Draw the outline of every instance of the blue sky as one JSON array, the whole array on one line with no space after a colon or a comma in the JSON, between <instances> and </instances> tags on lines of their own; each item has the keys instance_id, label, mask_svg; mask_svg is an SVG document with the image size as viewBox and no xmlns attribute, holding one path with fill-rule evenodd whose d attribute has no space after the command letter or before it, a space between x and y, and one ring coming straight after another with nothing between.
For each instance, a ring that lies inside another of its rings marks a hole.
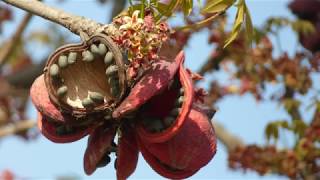
<instances>
[{"instance_id":1,"label":"blue sky","mask_svg":"<svg viewBox=\"0 0 320 180\"><path fill-rule=\"evenodd\" d=\"M4 169L9 169L13 171L20 177L30 179L52 179L59 175L72 175L86 179L115 179L115 171L112 164L104 168L98 170L91 176L86 176L83 171L82 160L88 138L69 144L55 144L40 136L37 140L30 142L26 142L14 137L10 137L5 139L0 142L0 171ZM267 122L288 117L281 107L272 102L257 103L249 94L241 97L231 96L222 101L217 104L218 110L214 118L225 125L226 128L230 130L235 134L244 139L246 143L256 143L261 144L265 143L263 130ZM218 147L218 151L215 157L207 166L203 168L194 176L191 179L284 179L278 176L270 176L261 177L255 173L250 172L244 173L241 171L230 171L227 166L227 155L223 146L219 142ZM248 6L250 10L254 25L260 26L265 19L271 16L284 16L294 18L287 9L288 0L247 0ZM91 18L99 22L107 21L106 12L110 11L110 7L100 5L94 1L88 0L69 0L64 3L58 5L52 0L47 0L45 3L58 7L72 13ZM212 47L207 44L207 31L203 31L194 36L186 49L186 67L196 71L206 59ZM140 155L138 166L136 171L131 177L131 179L163 179L150 168ZM283 49L291 52L295 48L296 40L292 31L286 29L281 32L281 41L283 45ZM36 16L28 27L28 31L36 29L41 30L50 23ZM15 18L15 22L6 24L6 37L11 33L7 29L14 29L17 22L21 19L23 12L17 9L18 14ZM228 79L222 74L216 73L207 78L223 81ZM35 118L35 109L30 105L29 112L30 118ZM33 53L41 47L33 46L28 49ZM233 17L236 9L232 8L227 12ZM41 56L41 53L34 53L34 56ZM65 31L73 37L77 40L74 35Z\"/></svg>"}]
</instances>

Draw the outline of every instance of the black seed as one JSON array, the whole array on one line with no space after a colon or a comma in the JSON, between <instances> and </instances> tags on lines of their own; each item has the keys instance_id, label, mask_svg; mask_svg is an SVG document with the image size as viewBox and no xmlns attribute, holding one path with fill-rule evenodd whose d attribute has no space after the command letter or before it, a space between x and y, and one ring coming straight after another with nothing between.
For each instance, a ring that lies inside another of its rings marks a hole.
<instances>
[{"instance_id":1,"label":"black seed","mask_svg":"<svg viewBox=\"0 0 320 180\"><path fill-rule=\"evenodd\" d=\"M89 98L86 98L82 100L82 104L85 108L93 106L94 102Z\"/></svg>"},{"instance_id":2,"label":"black seed","mask_svg":"<svg viewBox=\"0 0 320 180\"><path fill-rule=\"evenodd\" d=\"M59 74L59 66L56 64L52 64L50 67L49 71L50 75L50 76L55 77L57 77Z\"/></svg>"},{"instance_id":3,"label":"black seed","mask_svg":"<svg viewBox=\"0 0 320 180\"><path fill-rule=\"evenodd\" d=\"M90 92L89 95L90 99L96 103L100 104L104 102L104 96L101 94L97 92Z\"/></svg>"},{"instance_id":4,"label":"black seed","mask_svg":"<svg viewBox=\"0 0 320 180\"><path fill-rule=\"evenodd\" d=\"M117 169L117 157L114 162L114 168Z\"/></svg>"},{"instance_id":5,"label":"black seed","mask_svg":"<svg viewBox=\"0 0 320 180\"><path fill-rule=\"evenodd\" d=\"M174 116L178 116L181 110L181 108L175 108L171 110L170 115Z\"/></svg>"},{"instance_id":6,"label":"black seed","mask_svg":"<svg viewBox=\"0 0 320 180\"><path fill-rule=\"evenodd\" d=\"M67 94L67 90L68 90L67 86L64 85L62 86L59 88L58 87L57 94L59 98L60 96L60 98L66 95Z\"/></svg>"},{"instance_id":7,"label":"black seed","mask_svg":"<svg viewBox=\"0 0 320 180\"><path fill-rule=\"evenodd\" d=\"M67 58L68 64L74 64L76 61L77 57L77 53L73 52L70 52L68 56L68 60Z\"/></svg>"},{"instance_id":8,"label":"black seed","mask_svg":"<svg viewBox=\"0 0 320 180\"><path fill-rule=\"evenodd\" d=\"M110 52L107 52L104 59L104 62L108 67L111 63L112 65L113 59L113 53L109 51Z\"/></svg>"},{"instance_id":9,"label":"black seed","mask_svg":"<svg viewBox=\"0 0 320 180\"><path fill-rule=\"evenodd\" d=\"M164 119L164 124L166 127L170 127L171 125L175 120L175 118L170 116L169 116Z\"/></svg>"},{"instance_id":10,"label":"black seed","mask_svg":"<svg viewBox=\"0 0 320 180\"><path fill-rule=\"evenodd\" d=\"M98 168L104 167L108 164L110 163L111 159L109 155L107 153L99 162L97 165Z\"/></svg>"},{"instance_id":11,"label":"black seed","mask_svg":"<svg viewBox=\"0 0 320 180\"><path fill-rule=\"evenodd\" d=\"M60 56L58 60L59 67L62 68L66 68L68 64L67 56Z\"/></svg>"},{"instance_id":12,"label":"black seed","mask_svg":"<svg viewBox=\"0 0 320 180\"><path fill-rule=\"evenodd\" d=\"M161 120L157 119L150 119L150 123L148 129L152 132L161 132L164 128L164 127Z\"/></svg>"},{"instance_id":13,"label":"black seed","mask_svg":"<svg viewBox=\"0 0 320 180\"><path fill-rule=\"evenodd\" d=\"M111 87L111 92L112 96L118 96L120 92L118 87Z\"/></svg>"},{"instance_id":14,"label":"black seed","mask_svg":"<svg viewBox=\"0 0 320 180\"><path fill-rule=\"evenodd\" d=\"M68 134L68 132L65 126L58 126L56 129L56 134L61 136L64 135Z\"/></svg>"}]
</instances>

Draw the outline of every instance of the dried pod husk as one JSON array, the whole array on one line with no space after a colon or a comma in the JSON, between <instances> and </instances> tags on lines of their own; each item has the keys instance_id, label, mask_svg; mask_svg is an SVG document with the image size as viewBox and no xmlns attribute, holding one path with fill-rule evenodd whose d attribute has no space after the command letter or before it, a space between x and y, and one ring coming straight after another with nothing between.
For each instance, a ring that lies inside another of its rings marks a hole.
<instances>
[{"instance_id":1,"label":"dried pod husk","mask_svg":"<svg viewBox=\"0 0 320 180\"><path fill-rule=\"evenodd\" d=\"M46 65L44 74L45 78L45 82L51 102L63 112L70 114L75 117L85 117L91 114L103 112L107 109L112 109L120 102L124 95L126 90L126 74L122 53L115 43L107 36L103 34L98 34L93 36L87 41L80 44L72 44L63 46L56 50L49 58ZM118 81L117 93L111 92L111 86L108 82L108 78L105 73L106 70L109 66L104 63L104 58L105 54L100 54L108 51L113 54L113 58L112 65L117 67L117 71L111 76ZM62 69L60 69L59 74L51 75L49 70L51 66L55 66L58 62L60 56L66 57L71 53L73 53L73 63ZM101 51L101 53L96 53L93 60L90 62L84 61L83 52L91 52L91 47L102 46L101 44L105 45L107 51ZM90 94L100 94L105 98L97 102L96 98L92 101L95 103L88 105L87 101L91 103ZM66 86L68 90L66 94L62 96L57 93L59 88L63 86Z\"/></svg>"},{"instance_id":2,"label":"dried pod husk","mask_svg":"<svg viewBox=\"0 0 320 180\"><path fill-rule=\"evenodd\" d=\"M153 169L161 175L167 178L174 179L183 179L193 175L201 168L204 166L212 159L216 152L216 138L213 127L206 113L197 108L192 108L180 131L168 141L160 143L151 143L143 139L139 136L137 136L140 151L141 151L143 156Z\"/></svg>"}]
</instances>

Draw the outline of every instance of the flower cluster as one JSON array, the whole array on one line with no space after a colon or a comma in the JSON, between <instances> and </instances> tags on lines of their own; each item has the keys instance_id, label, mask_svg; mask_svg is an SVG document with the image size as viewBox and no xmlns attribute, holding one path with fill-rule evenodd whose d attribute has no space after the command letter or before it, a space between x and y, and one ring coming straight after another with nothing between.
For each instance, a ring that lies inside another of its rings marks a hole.
<instances>
[{"instance_id":1,"label":"flower cluster","mask_svg":"<svg viewBox=\"0 0 320 180\"><path fill-rule=\"evenodd\" d=\"M143 19L139 17L139 11L134 11L131 17L126 15L118 17L113 20L113 24L118 30L112 37L115 42L126 51L127 51L128 59L130 62L130 76L135 77L140 67L147 70L154 61L159 59L158 53L161 46L168 39L170 31L168 25L164 22L156 24L151 14L147 14Z\"/></svg>"}]
</instances>

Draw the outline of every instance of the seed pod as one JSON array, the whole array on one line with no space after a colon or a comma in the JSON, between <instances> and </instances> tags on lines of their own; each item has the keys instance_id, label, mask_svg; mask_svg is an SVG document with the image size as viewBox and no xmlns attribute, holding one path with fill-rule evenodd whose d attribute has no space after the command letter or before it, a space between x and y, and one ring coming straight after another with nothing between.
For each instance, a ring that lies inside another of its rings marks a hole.
<instances>
[{"instance_id":1,"label":"seed pod","mask_svg":"<svg viewBox=\"0 0 320 180\"><path fill-rule=\"evenodd\" d=\"M104 102L104 96L101 94L97 92L90 92L89 95L90 99L95 102L95 103L100 104Z\"/></svg>"},{"instance_id":2,"label":"seed pod","mask_svg":"<svg viewBox=\"0 0 320 180\"><path fill-rule=\"evenodd\" d=\"M94 58L93 54L89 51L87 51L89 50L85 51L82 53L83 59L83 61L90 62L91 62L95 59Z\"/></svg>"},{"instance_id":3,"label":"seed pod","mask_svg":"<svg viewBox=\"0 0 320 180\"><path fill-rule=\"evenodd\" d=\"M52 64L50 67L50 71L49 69L50 73L50 76L53 77L57 77L59 74L59 66L56 64Z\"/></svg>"},{"instance_id":4,"label":"seed pod","mask_svg":"<svg viewBox=\"0 0 320 180\"><path fill-rule=\"evenodd\" d=\"M108 66L113 63L113 53L109 51L110 52L107 52L104 59L104 63Z\"/></svg>"},{"instance_id":5,"label":"seed pod","mask_svg":"<svg viewBox=\"0 0 320 180\"><path fill-rule=\"evenodd\" d=\"M67 86L63 85L65 86L61 86L57 91L58 98L59 96L60 98L65 96L67 94L67 90L68 90Z\"/></svg>"},{"instance_id":6,"label":"seed pod","mask_svg":"<svg viewBox=\"0 0 320 180\"><path fill-rule=\"evenodd\" d=\"M65 113L72 114L72 116L84 119L89 119L85 116L90 116L99 112L103 113L107 110L111 110L118 105L124 95L126 87L126 68L123 62L122 52L112 39L103 34L98 34L93 36L85 42L80 44L75 44L65 45L55 51L49 58L45 68L49 70L44 72L45 80L45 84L52 104ZM100 60L104 56L100 56L100 54L105 54L109 49L109 56L112 55L112 67L105 65L104 61ZM113 75L107 77L113 77L115 82L112 83L113 87L107 82L105 73L109 67L108 72ZM59 60L62 55L66 57L68 66L65 67L65 63L61 66L61 60ZM63 88L59 90L64 84L67 88L67 93L64 94ZM59 66L64 67L63 71L61 71ZM98 94L88 92L100 92ZM114 96L111 95L111 90L114 94ZM90 50L96 53L94 55ZM59 81L57 81L57 77L59 77Z\"/></svg>"},{"instance_id":7,"label":"seed pod","mask_svg":"<svg viewBox=\"0 0 320 180\"><path fill-rule=\"evenodd\" d=\"M98 52L100 56L101 54L101 56L105 54L106 54L107 50L106 46L104 44L100 43L98 46L99 51Z\"/></svg>"},{"instance_id":8,"label":"seed pod","mask_svg":"<svg viewBox=\"0 0 320 180\"><path fill-rule=\"evenodd\" d=\"M60 68L66 68L68 64L67 57L65 56L60 56L58 60L58 64Z\"/></svg>"},{"instance_id":9,"label":"seed pod","mask_svg":"<svg viewBox=\"0 0 320 180\"><path fill-rule=\"evenodd\" d=\"M73 52L70 52L68 56L68 60L67 58L68 64L74 64L76 61L77 57L77 53Z\"/></svg>"},{"instance_id":10,"label":"seed pod","mask_svg":"<svg viewBox=\"0 0 320 180\"><path fill-rule=\"evenodd\" d=\"M116 74L118 70L118 67L115 65L111 65L113 66L109 66L106 70L106 75L109 76Z\"/></svg>"}]
</instances>

